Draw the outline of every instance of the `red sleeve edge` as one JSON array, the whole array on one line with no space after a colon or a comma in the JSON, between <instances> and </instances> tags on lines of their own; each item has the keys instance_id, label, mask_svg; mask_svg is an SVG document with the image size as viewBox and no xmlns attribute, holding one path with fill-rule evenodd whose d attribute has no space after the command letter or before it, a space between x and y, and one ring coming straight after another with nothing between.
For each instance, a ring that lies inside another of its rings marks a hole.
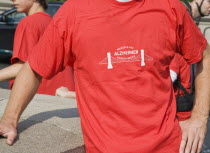
<instances>
[{"instance_id":1,"label":"red sleeve edge","mask_svg":"<svg viewBox=\"0 0 210 153\"><path fill-rule=\"evenodd\" d=\"M202 46L200 47L198 56L193 59L189 61L188 60L188 64L193 64L199 62L202 58L202 54L204 50L205 50L207 45L208 45L207 40L205 39Z\"/></svg>"}]
</instances>

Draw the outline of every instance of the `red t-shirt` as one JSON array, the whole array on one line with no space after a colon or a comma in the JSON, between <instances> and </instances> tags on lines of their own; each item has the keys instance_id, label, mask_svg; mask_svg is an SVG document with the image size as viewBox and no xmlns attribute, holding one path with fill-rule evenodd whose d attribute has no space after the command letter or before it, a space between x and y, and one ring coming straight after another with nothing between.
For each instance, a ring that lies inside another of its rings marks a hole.
<instances>
[{"instance_id":1,"label":"red t-shirt","mask_svg":"<svg viewBox=\"0 0 210 153\"><path fill-rule=\"evenodd\" d=\"M172 84L169 71L169 65L175 53L179 51L190 65L191 64L200 60L202 53L206 46L206 41L179 0L138 0L134 0L130 2L118 2L115 0L68 0L60 9L54 17L29 59L30 66L38 73L46 78L51 77L62 69L66 65L72 66L74 63L75 77L75 82L78 106L80 114L83 134L87 153L178 153L181 139L181 133L176 114L176 103ZM47 56L51 60L45 60ZM42 65L48 65L44 68Z\"/></svg>"},{"instance_id":2,"label":"red t-shirt","mask_svg":"<svg viewBox=\"0 0 210 153\"><path fill-rule=\"evenodd\" d=\"M176 53L169 66L170 69L177 73L178 77L178 78L180 82L187 91L190 92L190 77L191 73L190 70L190 66L184 59L180 54ZM185 120L189 118L191 114L191 111L187 112L177 112L177 116L179 120L180 121L181 121ZM175 95L179 94L178 93L177 89L175 87L174 91L175 89Z\"/></svg>"},{"instance_id":3,"label":"red t-shirt","mask_svg":"<svg viewBox=\"0 0 210 153\"><path fill-rule=\"evenodd\" d=\"M50 23L51 19L50 15L47 14L42 12L37 12L39 13L34 13L33 15L23 18L18 25L15 33L14 44L13 55L11 60L12 64L16 63L19 60L25 62L28 60L28 56L31 54L34 47L38 42L41 36L44 32L49 23ZM66 67L63 71L54 76L53 78L48 80L46 79L42 79L42 81L38 90L37 93L42 94L55 95L55 93L56 89L62 86L68 87L70 91L74 91L74 83L72 71L73 73L73 71L71 67ZM49 58L45 56L45 60L50 60ZM12 88L12 85L14 81L10 82ZM42 65L46 66L47 69L47 65Z\"/></svg>"}]
</instances>

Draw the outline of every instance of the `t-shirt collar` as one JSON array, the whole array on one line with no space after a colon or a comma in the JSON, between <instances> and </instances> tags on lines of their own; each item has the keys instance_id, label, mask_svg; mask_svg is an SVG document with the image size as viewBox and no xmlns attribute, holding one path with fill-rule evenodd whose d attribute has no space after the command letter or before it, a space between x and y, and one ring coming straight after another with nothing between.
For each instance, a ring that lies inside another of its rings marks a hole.
<instances>
[{"instance_id":1,"label":"t-shirt collar","mask_svg":"<svg viewBox=\"0 0 210 153\"><path fill-rule=\"evenodd\" d=\"M133 0L117 0L115 1L122 2L128 2Z\"/></svg>"},{"instance_id":2,"label":"t-shirt collar","mask_svg":"<svg viewBox=\"0 0 210 153\"><path fill-rule=\"evenodd\" d=\"M105 0L112 4L116 6L124 7L128 7L136 5L138 5L138 4L143 2L143 0L130 0L132 1L123 0L121 1L123 2L119 2L122 0L117 1L118 0Z\"/></svg>"}]
</instances>

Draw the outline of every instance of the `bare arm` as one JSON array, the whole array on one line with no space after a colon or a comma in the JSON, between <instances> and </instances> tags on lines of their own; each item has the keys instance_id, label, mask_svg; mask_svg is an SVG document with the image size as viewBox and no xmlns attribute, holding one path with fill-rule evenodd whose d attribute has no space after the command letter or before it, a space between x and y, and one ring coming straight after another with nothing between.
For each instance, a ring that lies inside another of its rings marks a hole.
<instances>
[{"instance_id":1,"label":"bare arm","mask_svg":"<svg viewBox=\"0 0 210 153\"><path fill-rule=\"evenodd\" d=\"M0 135L1 135L7 138L7 144L12 145L15 138L17 134L16 129L18 122L19 119L22 113L31 100L35 94L38 88L40 83L41 77L31 69L28 63L26 62L23 66L18 75L16 79L6 108L3 116L0 122Z\"/></svg>"},{"instance_id":2,"label":"bare arm","mask_svg":"<svg viewBox=\"0 0 210 153\"><path fill-rule=\"evenodd\" d=\"M202 118L206 120L208 119L209 115L210 97L210 48L208 44L207 47L205 51L203 53L203 60L197 64L197 74L195 82L196 91L196 95L194 108L192 112L192 117L195 118Z\"/></svg>"},{"instance_id":3,"label":"bare arm","mask_svg":"<svg viewBox=\"0 0 210 153\"><path fill-rule=\"evenodd\" d=\"M55 95L58 96L66 98L72 98L76 99L76 95L75 91L69 91L67 87L63 87L63 86L59 88L56 90L56 91Z\"/></svg>"},{"instance_id":4,"label":"bare arm","mask_svg":"<svg viewBox=\"0 0 210 153\"><path fill-rule=\"evenodd\" d=\"M0 70L0 81L8 81L16 78L16 77L18 73L22 67L24 63L25 62L20 61L12 65Z\"/></svg>"},{"instance_id":5,"label":"bare arm","mask_svg":"<svg viewBox=\"0 0 210 153\"><path fill-rule=\"evenodd\" d=\"M207 121L209 116L210 98L210 49L208 45L207 46L203 53L203 58L197 65L197 73L195 82L196 92L195 99L195 103L190 119L186 120L187 121L180 122L180 124L182 131L182 141L180 147L180 153L189 153L190 151L194 153L200 153L205 136L207 128Z\"/></svg>"}]
</instances>

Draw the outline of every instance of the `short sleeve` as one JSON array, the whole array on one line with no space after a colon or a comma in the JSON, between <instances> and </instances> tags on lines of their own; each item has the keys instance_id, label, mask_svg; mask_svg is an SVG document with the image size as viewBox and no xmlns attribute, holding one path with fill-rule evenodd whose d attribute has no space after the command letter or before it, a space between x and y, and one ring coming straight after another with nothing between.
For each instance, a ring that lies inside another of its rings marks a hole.
<instances>
[{"instance_id":1,"label":"short sleeve","mask_svg":"<svg viewBox=\"0 0 210 153\"><path fill-rule=\"evenodd\" d=\"M39 39L39 37L36 31L36 30L33 25L29 25L31 24L27 21L27 17L23 19L22 19L20 23L19 23L15 33L14 41L13 54L12 58L11 59L11 63L13 64L20 60L24 62L26 62L30 53L34 47L37 43Z\"/></svg>"},{"instance_id":2,"label":"short sleeve","mask_svg":"<svg viewBox=\"0 0 210 153\"><path fill-rule=\"evenodd\" d=\"M49 79L53 77L54 75L63 70L65 66L73 66L74 60L74 58L72 52L72 42L72 35L74 24L74 13L73 8L70 2L68 1L63 4L63 5L58 11L52 20L36 46L33 50L33 52L30 56L29 59L29 63L33 70L35 71L43 77Z\"/></svg>"},{"instance_id":3,"label":"short sleeve","mask_svg":"<svg viewBox=\"0 0 210 153\"><path fill-rule=\"evenodd\" d=\"M191 115L191 111L187 111L189 112L177 112L177 114L176 114L179 121L183 121L189 119Z\"/></svg>"},{"instance_id":4,"label":"short sleeve","mask_svg":"<svg viewBox=\"0 0 210 153\"><path fill-rule=\"evenodd\" d=\"M182 55L189 65L197 62L201 60L202 56L202 52L205 50L207 43L207 42L200 30L194 22L191 17L187 11L186 10L183 16L182 23L178 24L178 37L179 49L178 49L180 54Z\"/></svg>"}]
</instances>

